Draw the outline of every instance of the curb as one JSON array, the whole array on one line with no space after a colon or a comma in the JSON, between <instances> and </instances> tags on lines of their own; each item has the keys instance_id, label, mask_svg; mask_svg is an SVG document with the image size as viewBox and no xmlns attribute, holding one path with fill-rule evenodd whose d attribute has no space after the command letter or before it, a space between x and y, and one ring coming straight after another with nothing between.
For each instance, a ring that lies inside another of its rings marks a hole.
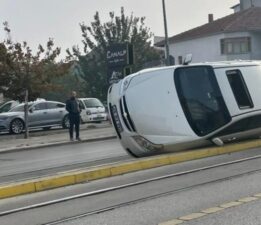
<instances>
[{"instance_id":1,"label":"curb","mask_svg":"<svg viewBox=\"0 0 261 225\"><path fill-rule=\"evenodd\" d=\"M10 152L16 152L28 150L32 150L38 148L52 147L66 145L72 145L81 143L92 142L101 141L105 140L116 139L116 135L107 135L109 136L97 137L93 138L83 139L80 141L73 141L75 142L69 141L63 141L51 143L44 144L40 144L28 146L20 147L14 147L0 150L0 154Z\"/></svg>"},{"instance_id":2,"label":"curb","mask_svg":"<svg viewBox=\"0 0 261 225\"><path fill-rule=\"evenodd\" d=\"M107 166L102 166L94 168L72 172L66 172L62 174L22 182L5 185L0 185L0 199L17 196L19 195L33 193L37 192L80 183L96 180L98 179L111 177L137 171L168 165L204 158L214 156L246 150L253 148L260 147L261 145L261 140L255 140L253 141L243 142L241 143L228 145L223 147L215 147L189 151L171 154L160 156L155 156L147 158L139 159L128 162L114 164Z\"/></svg>"},{"instance_id":3,"label":"curb","mask_svg":"<svg viewBox=\"0 0 261 225\"><path fill-rule=\"evenodd\" d=\"M35 130L37 131L30 130L30 137L36 137L53 135L60 134L66 134L68 133L68 129L58 128L54 129L52 129L49 131ZM0 142L3 140L9 140L24 139L24 133L19 134L15 135L13 134L10 135L9 133L4 134L0 132ZM96 127L95 125L91 124L83 124L87 126L86 128L81 127L81 132L83 131L96 129L100 129L112 127L111 125L107 124L103 124L103 126L101 127Z\"/></svg>"}]
</instances>

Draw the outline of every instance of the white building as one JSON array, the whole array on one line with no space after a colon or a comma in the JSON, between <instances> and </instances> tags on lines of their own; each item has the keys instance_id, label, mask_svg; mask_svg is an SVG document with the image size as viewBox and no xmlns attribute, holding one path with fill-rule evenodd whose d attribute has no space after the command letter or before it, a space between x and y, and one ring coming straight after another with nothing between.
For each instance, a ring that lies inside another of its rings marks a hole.
<instances>
[{"instance_id":1,"label":"white building","mask_svg":"<svg viewBox=\"0 0 261 225\"><path fill-rule=\"evenodd\" d=\"M234 13L225 17L221 18L217 20L213 20L213 15L209 14L209 22L203 25L179 34L169 38L169 47L170 53L175 59L175 64L181 64L186 54L192 53L193 57L193 62L218 61L239 59L248 60L261 59L261 0L240 0L240 4L233 6ZM155 44L156 46L163 47L166 42L162 41Z\"/></svg>"}]
</instances>

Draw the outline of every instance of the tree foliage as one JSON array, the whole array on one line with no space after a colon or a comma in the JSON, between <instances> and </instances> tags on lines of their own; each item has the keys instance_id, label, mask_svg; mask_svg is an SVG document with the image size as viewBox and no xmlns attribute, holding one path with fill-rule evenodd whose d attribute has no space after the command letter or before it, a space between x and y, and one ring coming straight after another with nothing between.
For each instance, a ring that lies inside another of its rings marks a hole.
<instances>
[{"instance_id":1,"label":"tree foliage","mask_svg":"<svg viewBox=\"0 0 261 225\"><path fill-rule=\"evenodd\" d=\"M131 14L130 16L126 16L124 12L124 8L121 8L121 15L116 17L114 12L109 13L110 18L108 22L102 23L98 11L94 16L94 21L89 25L82 23L80 24L83 40L82 39L83 47L83 55L78 47L73 47L73 51L67 50L69 58L76 57L82 69L82 77L86 82L86 93L88 96L92 96L104 99L106 98L107 88L107 75L106 54L108 46L117 43L131 43L134 47L134 64L132 68L133 72L137 71L143 68L143 65L147 62L160 59L160 53L151 46L150 38L153 36L149 29L145 25L145 17L136 17Z\"/></svg>"},{"instance_id":2,"label":"tree foliage","mask_svg":"<svg viewBox=\"0 0 261 225\"><path fill-rule=\"evenodd\" d=\"M69 64L57 63L56 60L60 53L60 48L54 46L53 38L48 40L45 46L39 45L36 53L34 54L32 50L28 45L27 42L13 42L11 36L11 32L6 21L4 24L4 29L7 35L7 39L1 42L0 43L0 93L2 92L6 98L22 101L25 89L27 89L29 93L29 100L34 100L42 94L47 91L56 89L58 87L51 83L52 78L58 76L62 76L68 68Z\"/></svg>"},{"instance_id":3,"label":"tree foliage","mask_svg":"<svg viewBox=\"0 0 261 225\"><path fill-rule=\"evenodd\" d=\"M51 81L52 83L53 84L57 86L57 90L53 90L43 93L41 97L45 98L46 99L64 102L70 97L71 93L71 91L76 90L77 92L77 96L80 97L84 97L85 93L83 92L84 88L84 80L79 76L78 65L78 64L71 62L71 66L67 73L62 76L57 77L53 77Z\"/></svg>"}]
</instances>

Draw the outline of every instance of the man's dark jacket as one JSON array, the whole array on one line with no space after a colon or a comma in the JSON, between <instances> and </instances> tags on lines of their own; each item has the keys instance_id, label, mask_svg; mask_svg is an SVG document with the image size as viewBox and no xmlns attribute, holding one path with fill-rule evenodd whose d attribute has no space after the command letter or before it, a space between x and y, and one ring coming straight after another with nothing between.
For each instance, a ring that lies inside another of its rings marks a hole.
<instances>
[{"instance_id":1,"label":"man's dark jacket","mask_svg":"<svg viewBox=\"0 0 261 225\"><path fill-rule=\"evenodd\" d=\"M72 97L66 101L66 110L71 114L79 114L80 112L80 108L79 103L77 99L73 97Z\"/></svg>"}]
</instances>

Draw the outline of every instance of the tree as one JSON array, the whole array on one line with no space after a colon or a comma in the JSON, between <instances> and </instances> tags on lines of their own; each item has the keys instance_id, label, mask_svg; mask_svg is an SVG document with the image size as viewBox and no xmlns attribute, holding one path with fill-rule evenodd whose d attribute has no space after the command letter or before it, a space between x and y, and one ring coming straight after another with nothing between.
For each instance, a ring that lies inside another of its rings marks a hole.
<instances>
[{"instance_id":1,"label":"tree","mask_svg":"<svg viewBox=\"0 0 261 225\"><path fill-rule=\"evenodd\" d=\"M47 91L40 96L46 99L59 101L64 102L65 102L72 90L76 90L77 92L77 96L85 96L84 89L84 80L79 76L78 65L78 64L71 62L71 66L69 71L65 74L63 76L57 77L52 78L51 82L57 86L57 89L52 91Z\"/></svg>"},{"instance_id":2,"label":"tree","mask_svg":"<svg viewBox=\"0 0 261 225\"><path fill-rule=\"evenodd\" d=\"M134 47L134 60L135 62L132 68L133 72L137 71L143 68L143 65L147 62L160 59L160 53L152 47L150 41L152 34L149 29L144 25L145 17L138 18L133 16L125 16L123 7L121 7L121 16L115 16L114 12L109 12L110 20L102 25L98 11L94 16L94 20L89 27L83 23L80 24L83 39L82 42L84 47L82 55L78 47L74 47L72 53L69 49L67 51L69 58L76 57L82 70L82 77L86 82L86 95L100 98L104 100L106 99L107 90L108 86L107 81L107 75L106 54L108 46L115 43L131 43Z\"/></svg>"},{"instance_id":3,"label":"tree","mask_svg":"<svg viewBox=\"0 0 261 225\"><path fill-rule=\"evenodd\" d=\"M25 41L21 43L12 41L11 36L11 32L6 21L4 24L4 29L7 35L7 39L0 43L0 93L2 92L5 97L16 100L23 101L25 90L28 90L29 96L29 100L34 100L43 93L49 90L53 90L58 87L51 83L51 78L62 76L68 68L68 65L63 63L57 63L56 60L60 53L60 48L54 46L53 39L49 39L45 47L46 49L40 44L37 51L34 55L32 50Z\"/></svg>"}]
</instances>

